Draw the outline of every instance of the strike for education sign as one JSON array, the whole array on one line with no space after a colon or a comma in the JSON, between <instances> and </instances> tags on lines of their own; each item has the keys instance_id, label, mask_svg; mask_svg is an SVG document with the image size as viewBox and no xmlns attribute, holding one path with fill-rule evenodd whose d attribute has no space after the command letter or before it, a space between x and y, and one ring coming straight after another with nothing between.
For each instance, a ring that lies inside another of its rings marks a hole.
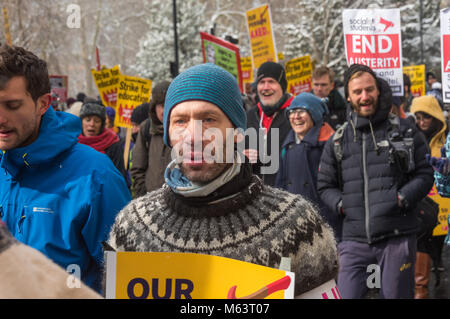
<instances>
[{"instance_id":1,"label":"strike for education sign","mask_svg":"<svg viewBox=\"0 0 450 319\"><path fill-rule=\"evenodd\" d=\"M253 81L253 70L252 66L251 57L249 56L245 57L241 57L241 67L242 79L245 87L246 82L247 83L252 83Z\"/></svg>"},{"instance_id":2,"label":"strike for education sign","mask_svg":"<svg viewBox=\"0 0 450 319\"><path fill-rule=\"evenodd\" d=\"M258 69L261 64L268 61L272 61L277 62L277 54L272 27L271 26L271 17L269 5L267 4L260 7L252 9L246 12L247 24L251 48L253 69Z\"/></svg>"},{"instance_id":3,"label":"strike for education sign","mask_svg":"<svg viewBox=\"0 0 450 319\"><path fill-rule=\"evenodd\" d=\"M441 10L440 15L441 41L441 50L442 72L442 92L444 103L450 103L450 7L445 9Z\"/></svg>"},{"instance_id":4,"label":"strike for education sign","mask_svg":"<svg viewBox=\"0 0 450 319\"><path fill-rule=\"evenodd\" d=\"M313 69L310 57L309 55L293 59L288 61L285 66L286 77L287 81L287 92L295 96L303 92L310 92L312 89L312 77Z\"/></svg>"},{"instance_id":5,"label":"strike for education sign","mask_svg":"<svg viewBox=\"0 0 450 319\"><path fill-rule=\"evenodd\" d=\"M119 65L117 65L110 69L104 68L99 71L92 69L91 72L94 78L99 94L101 98L102 102L105 106L116 107L118 86L120 73Z\"/></svg>"},{"instance_id":6,"label":"strike for education sign","mask_svg":"<svg viewBox=\"0 0 450 319\"><path fill-rule=\"evenodd\" d=\"M421 65L417 65L407 66L403 67L403 72L409 76L411 83L410 89L413 96L417 97L425 95L425 65L423 64Z\"/></svg>"},{"instance_id":7,"label":"strike for education sign","mask_svg":"<svg viewBox=\"0 0 450 319\"><path fill-rule=\"evenodd\" d=\"M343 12L343 18L344 40L345 44L347 61L348 65L357 64L363 64L369 66L379 76L387 81L391 87L394 96L403 96L402 52L401 45L400 9L369 9L365 10L355 9L345 9Z\"/></svg>"},{"instance_id":8,"label":"strike for education sign","mask_svg":"<svg viewBox=\"0 0 450 319\"><path fill-rule=\"evenodd\" d=\"M230 73L235 77L241 92L243 92L243 84L241 70L241 61L238 47L229 42L228 42L204 32L200 32L202 47L203 57L203 61L215 64L221 67Z\"/></svg>"},{"instance_id":9,"label":"strike for education sign","mask_svg":"<svg viewBox=\"0 0 450 319\"><path fill-rule=\"evenodd\" d=\"M139 106L139 105L150 101L152 84L151 80L135 77L120 75L118 82L116 110L116 115L114 124L115 126L131 128L132 127L131 120L131 115L135 107Z\"/></svg>"}]
</instances>

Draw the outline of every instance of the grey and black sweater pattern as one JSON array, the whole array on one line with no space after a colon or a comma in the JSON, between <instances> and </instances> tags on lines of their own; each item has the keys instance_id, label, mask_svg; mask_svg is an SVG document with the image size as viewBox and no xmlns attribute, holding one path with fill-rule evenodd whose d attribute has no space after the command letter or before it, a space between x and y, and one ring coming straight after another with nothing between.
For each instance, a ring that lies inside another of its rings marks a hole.
<instances>
[{"instance_id":1,"label":"grey and black sweater pattern","mask_svg":"<svg viewBox=\"0 0 450 319\"><path fill-rule=\"evenodd\" d=\"M336 245L332 230L319 215L315 206L302 197L264 185L258 177L253 176L252 181L245 189L226 199L203 205L194 205L173 193L166 184L160 189L132 201L119 213L110 233L108 244L117 251L166 252L182 252L206 254L226 257L270 267L278 268L282 257L291 257L291 269L296 275L296 283L295 296L308 291L336 277L338 267Z\"/></svg>"}]
</instances>

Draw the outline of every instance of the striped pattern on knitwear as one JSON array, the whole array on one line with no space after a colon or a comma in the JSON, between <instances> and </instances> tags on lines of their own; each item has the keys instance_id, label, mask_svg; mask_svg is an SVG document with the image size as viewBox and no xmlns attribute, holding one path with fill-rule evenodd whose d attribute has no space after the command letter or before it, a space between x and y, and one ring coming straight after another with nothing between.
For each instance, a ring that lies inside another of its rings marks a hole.
<instances>
[{"instance_id":1,"label":"striped pattern on knitwear","mask_svg":"<svg viewBox=\"0 0 450 319\"><path fill-rule=\"evenodd\" d=\"M229 199L209 205L198 207L189 206L174 194L166 184L160 189L132 201L119 213L112 228L108 244L118 251L165 252L184 252L206 254L226 257L270 267L278 268L282 257L291 257L291 269L296 275L296 295L306 292L336 277L337 273L337 260L336 243L331 229L318 214L316 207L302 197L263 185L255 175L251 184L244 190Z\"/></svg>"}]
</instances>

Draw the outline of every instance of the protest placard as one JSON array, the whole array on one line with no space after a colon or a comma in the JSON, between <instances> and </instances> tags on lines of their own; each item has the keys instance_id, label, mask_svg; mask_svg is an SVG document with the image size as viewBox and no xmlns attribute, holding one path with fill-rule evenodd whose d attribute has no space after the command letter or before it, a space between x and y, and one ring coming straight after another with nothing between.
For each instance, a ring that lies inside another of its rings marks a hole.
<instances>
[{"instance_id":1,"label":"protest placard","mask_svg":"<svg viewBox=\"0 0 450 319\"><path fill-rule=\"evenodd\" d=\"M271 26L271 19L270 8L268 4L246 11L247 24L251 49L253 69L258 69L261 64L268 61L272 61L277 62L277 52L274 40L273 30Z\"/></svg>"},{"instance_id":2,"label":"protest placard","mask_svg":"<svg viewBox=\"0 0 450 319\"><path fill-rule=\"evenodd\" d=\"M108 252L105 257L106 263L106 298L129 299L232 299L244 297L254 297L260 299L292 299L294 295L295 274L291 272L262 266L233 259L217 256L188 253L140 252Z\"/></svg>"},{"instance_id":3,"label":"protest placard","mask_svg":"<svg viewBox=\"0 0 450 319\"><path fill-rule=\"evenodd\" d=\"M363 64L368 66L379 76L387 81L391 87L393 95L400 96L404 94L403 79L400 16L400 9L345 9L343 12L343 19L344 39L346 55L348 65L357 64Z\"/></svg>"},{"instance_id":4,"label":"protest placard","mask_svg":"<svg viewBox=\"0 0 450 319\"><path fill-rule=\"evenodd\" d=\"M432 199L439 204L438 224L433 230L433 236L442 236L448 234L448 216L450 209L450 198L441 197L438 193L435 184L429 193L428 196Z\"/></svg>"},{"instance_id":5,"label":"protest placard","mask_svg":"<svg viewBox=\"0 0 450 319\"><path fill-rule=\"evenodd\" d=\"M120 75L118 81L117 99L116 108L116 115L114 125L120 127L132 128L131 119L131 115L135 107L139 106L139 105L150 101L152 84L152 80L123 75Z\"/></svg>"},{"instance_id":6,"label":"protest placard","mask_svg":"<svg viewBox=\"0 0 450 319\"><path fill-rule=\"evenodd\" d=\"M239 52L239 48L231 43L216 37L204 32L200 32L203 56L203 61L215 64L223 68L230 73L235 77L241 92L243 92L243 84L241 70L241 61Z\"/></svg>"},{"instance_id":7,"label":"protest placard","mask_svg":"<svg viewBox=\"0 0 450 319\"><path fill-rule=\"evenodd\" d=\"M99 71L91 69L92 74L98 90L100 97L102 101L103 105L108 106L115 108L116 107L118 86L120 73L119 65L117 65L110 69L104 68Z\"/></svg>"},{"instance_id":8,"label":"protest placard","mask_svg":"<svg viewBox=\"0 0 450 319\"><path fill-rule=\"evenodd\" d=\"M295 96L303 92L310 92L312 89L312 74L313 70L311 60L309 55L301 57L290 60L285 64L285 68L287 83L287 92Z\"/></svg>"},{"instance_id":9,"label":"protest placard","mask_svg":"<svg viewBox=\"0 0 450 319\"><path fill-rule=\"evenodd\" d=\"M242 78L244 86L245 86L246 83L252 83L253 81L253 70L252 66L251 57L249 56L245 57L241 57L241 68Z\"/></svg>"},{"instance_id":10,"label":"protest placard","mask_svg":"<svg viewBox=\"0 0 450 319\"><path fill-rule=\"evenodd\" d=\"M413 96L416 97L420 96L425 95L425 65L413 65L411 66L407 66L403 67L403 72L409 76L411 83L410 89Z\"/></svg>"},{"instance_id":11,"label":"protest placard","mask_svg":"<svg viewBox=\"0 0 450 319\"><path fill-rule=\"evenodd\" d=\"M441 44L441 50L442 72L442 94L444 103L450 103L450 7L445 9L441 10L440 15Z\"/></svg>"},{"instance_id":12,"label":"protest placard","mask_svg":"<svg viewBox=\"0 0 450 319\"><path fill-rule=\"evenodd\" d=\"M49 75L50 85L51 89L51 93L55 94L59 97L59 102L62 103L66 102L68 97L68 76L64 75Z\"/></svg>"}]
</instances>

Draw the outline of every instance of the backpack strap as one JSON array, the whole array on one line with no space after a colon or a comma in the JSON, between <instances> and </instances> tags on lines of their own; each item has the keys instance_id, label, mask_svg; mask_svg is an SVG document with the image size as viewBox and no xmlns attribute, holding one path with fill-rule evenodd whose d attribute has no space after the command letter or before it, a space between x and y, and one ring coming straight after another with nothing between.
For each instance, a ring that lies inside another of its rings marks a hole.
<instances>
[{"instance_id":1,"label":"backpack strap","mask_svg":"<svg viewBox=\"0 0 450 319\"><path fill-rule=\"evenodd\" d=\"M337 161L338 183L339 188L342 190L342 162L343 154L341 142L344 132L345 128L348 126L348 122L346 121L338 128L333 136L333 143L334 153Z\"/></svg>"}]
</instances>

